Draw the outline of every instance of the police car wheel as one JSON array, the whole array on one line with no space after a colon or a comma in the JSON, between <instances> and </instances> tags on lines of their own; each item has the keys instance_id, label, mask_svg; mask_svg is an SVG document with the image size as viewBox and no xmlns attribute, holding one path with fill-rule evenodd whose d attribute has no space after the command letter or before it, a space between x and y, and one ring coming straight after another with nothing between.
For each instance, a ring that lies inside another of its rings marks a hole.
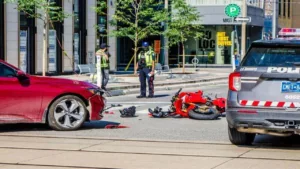
<instances>
[{"instance_id":1,"label":"police car wheel","mask_svg":"<svg viewBox=\"0 0 300 169\"><path fill-rule=\"evenodd\" d=\"M250 133L244 133L237 131L238 130L234 128L230 128L228 125L228 132L229 138L232 144L237 145L251 145L253 142L255 138L256 134Z\"/></svg>"}]
</instances>

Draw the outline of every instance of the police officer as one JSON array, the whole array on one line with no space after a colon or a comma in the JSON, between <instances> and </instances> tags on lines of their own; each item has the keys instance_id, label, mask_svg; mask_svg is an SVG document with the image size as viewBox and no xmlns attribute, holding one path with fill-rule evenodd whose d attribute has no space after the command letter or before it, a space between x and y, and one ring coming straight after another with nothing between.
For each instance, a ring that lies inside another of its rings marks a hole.
<instances>
[{"instance_id":1,"label":"police officer","mask_svg":"<svg viewBox=\"0 0 300 169\"><path fill-rule=\"evenodd\" d=\"M155 58L155 54L152 48L150 47L148 42L143 42L142 46L142 50L139 54L138 57L138 61L136 66L139 71L140 89L140 95L136 97L139 98L145 98L146 96L146 78L148 82L149 92L148 98L153 98L154 96L154 82L153 84L154 78L154 72Z\"/></svg>"},{"instance_id":2,"label":"police officer","mask_svg":"<svg viewBox=\"0 0 300 169\"><path fill-rule=\"evenodd\" d=\"M106 86L109 80L109 60L110 54L108 52L108 47L110 47L106 44L104 43L100 45L100 49L96 52L96 57L98 54L101 58L101 63L97 63L97 66L101 66L102 81L101 88L105 90L106 90Z\"/></svg>"}]
</instances>

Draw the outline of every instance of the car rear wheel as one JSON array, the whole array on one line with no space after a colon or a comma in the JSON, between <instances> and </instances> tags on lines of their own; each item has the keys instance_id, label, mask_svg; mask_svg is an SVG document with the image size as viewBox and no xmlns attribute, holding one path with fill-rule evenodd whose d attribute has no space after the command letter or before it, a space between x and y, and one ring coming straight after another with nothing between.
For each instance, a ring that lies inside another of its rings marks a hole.
<instances>
[{"instance_id":1,"label":"car rear wheel","mask_svg":"<svg viewBox=\"0 0 300 169\"><path fill-rule=\"evenodd\" d=\"M79 97L71 95L69 95L61 97L54 101L49 110L48 117L48 123L50 127L56 130L66 131L75 130L81 127L87 116L87 111L85 103Z\"/></svg>"},{"instance_id":2,"label":"car rear wheel","mask_svg":"<svg viewBox=\"0 0 300 169\"><path fill-rule=\"evenodd\" d=\"M229 138L232 144L239 145L251 145L255 138L256 134L250 133L244 133L237 131L238 130L234 128L230 128L228 125L228 132Z\"/></svg>"}]
</instances>

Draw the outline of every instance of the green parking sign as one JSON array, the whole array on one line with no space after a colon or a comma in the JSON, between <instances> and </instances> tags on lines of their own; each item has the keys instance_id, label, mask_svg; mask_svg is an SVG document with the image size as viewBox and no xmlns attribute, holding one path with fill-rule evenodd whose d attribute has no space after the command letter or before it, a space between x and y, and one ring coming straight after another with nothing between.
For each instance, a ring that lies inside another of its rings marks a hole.
<instances>
[{"instance_id":1,"label":"green parking sign","mask_svg":"<svg viewBox=\"0 0 300 169\"><path fill-rule=\"evenodd\" d=\"M230 4L226 6L225 9L225 14L230 17L236 17L240 14L241 10L241 9L238 5L234 4Z\"/></svg>"}]
</instances>

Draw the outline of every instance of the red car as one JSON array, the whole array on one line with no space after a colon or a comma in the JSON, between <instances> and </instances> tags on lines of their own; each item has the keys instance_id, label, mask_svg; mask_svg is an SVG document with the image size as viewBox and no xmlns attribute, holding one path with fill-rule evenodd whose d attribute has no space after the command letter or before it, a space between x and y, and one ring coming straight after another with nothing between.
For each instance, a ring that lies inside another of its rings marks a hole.
<instances>
[{"instance_id":1,"label":"red car","mask_svg":"<svg viewBox=\"0 0 300 169\"><path fill-rule=\"evenodd\" d=\"M56 78L34 76L26 74L17 68L1 60L0 61L0 123L47 123L52 128L56 130L75 130L82 126L85 121L102 119L102 112L105 106L106 100L102 96L104 92L94 85L86 82Z\"/></svg>"}]
</instances>

